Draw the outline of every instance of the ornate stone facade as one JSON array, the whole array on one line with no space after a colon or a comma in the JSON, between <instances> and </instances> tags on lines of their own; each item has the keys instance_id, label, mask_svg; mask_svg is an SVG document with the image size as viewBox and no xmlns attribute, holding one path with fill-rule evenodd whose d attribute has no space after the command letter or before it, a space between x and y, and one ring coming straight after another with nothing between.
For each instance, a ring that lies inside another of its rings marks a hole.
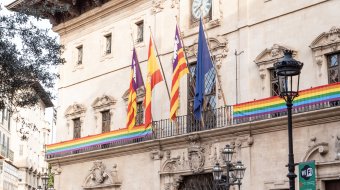
<instances>
[{"instance_id":1,"label":"ornate stone facade","mask_svg":"<svg viewBox=\"0 0 340 190\"><path fill-rule=\"evenodd\" d=\"M190 102L187 95L190 89L184 76L180 82L180 112L185 114L178 120L186 126L177 130L175 125L159 125L153 139L124 145L118 144L114 147L104 148L97 146L95 150L68 155L48 160L58 174L55 179L55 188L59 190L91 188L108 183L112 184L109 179L115 164L119 167L119 179L120 185L114 188L124 190L179 190L190 176L211 175L212 168L217 162L224 166L221 151L227 143L235 148L234 161L241 160L247 168L241 189L258 189L269 190L288 189L287 170L287 117L272 117L255 122L250 117L248 123L234 124L232 116L227 123L217 123L211 128L200 131L190 131L190 119L184 115L188 113L187 106ZM93 3L93 8L68 21L55 26L54 30L61 35L61 40L66 49L64 55L68 64L62 65L60 69L62 76L59 90L61 97L60 110L68 110L63 117L58 117L57 136L58 142L67 140L67 124L75 115L83 118L84 139L89 135L96 134L96 108L101 108L101 104L92 107L93 100L106 94L112 107L112 130L124 128L126 123L126 91L129 86L132 42L131 37L131 27L138 21L143 20L145 37L149 37L152 31L164 72L164 78L171 84L173 53L173 39L176 23L180 27L188 62L193 64L197 59L198 26L191 24L191 1L163 0L126 0L111 1L104 2L99 8ZM294 58L305 63L301 75L300 90L327 84L327 55L340 51L339 25L340 12L338 11L339 1L322 0L285 2L256 0L252 1L234 1L212 0L212 18L205 23L205 33L217 71L216 84L218 102L216 107L236 104L235 87L236 70L239 72L238 102L247 102L270 97L269 91L265 92L261 88L269 89L268 70L281 56L284 49L294 49ZM340 145L339 135L340 111L339 106L328 106L327 108L303 113L294 113L294 152L296 161L316 160L318 190L325 190L325 184L330 180L338 180L340 169ZM153 120L172 123L169 118L169 101L166 88L163 82L153 90L152 113ZM100 40L107 31L112 32L112 57L101 60ZM148 53L148 39L136 48L143 76L146 76ZM83 68L74 70L75 61L73 55L75 44L82 44L84 49ZM236 69L235 49L245 52L238 59L238 69ZM92 165L96 159L101 160L102 164ZM226 113L217 113L215 117L224 117ZM164 138L158 139L158 134L165 134Z\"/></svg>"}]
</instances>

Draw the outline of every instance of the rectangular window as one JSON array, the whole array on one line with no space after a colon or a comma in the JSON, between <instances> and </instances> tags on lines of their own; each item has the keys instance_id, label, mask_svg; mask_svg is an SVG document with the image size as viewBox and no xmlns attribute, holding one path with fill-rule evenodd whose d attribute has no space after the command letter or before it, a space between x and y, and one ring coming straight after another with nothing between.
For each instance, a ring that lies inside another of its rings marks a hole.
<instances>
[{"instance_id":1,"label":"rectangular window","mask_svg":"<svg viewBox=\"0 0 340 190\"><path fill-rule=\"evenodd\" d=\"M140 43L143 42L144 30L144 22L143 20L138 22L137 21L136 26L137 29L136 34L136 43Z\"/></svg>"},{"instance_id":2,"label":"rectangular window","mask_svg":"<svg viewBox=\"0 0 340 190\"><path fill-rule=\"evenodd\" d=\"M83 58L83 46L81 45L77 47L78 55L77 64L80 65L82 64Z\"/></svg>"},{"instance_id":3,"label":"rectangular window","mask_svg":"<svg viewBox=\"0 0 340 190\"><path fill-rule=\"evenodd\" d=\"M329 83L335 83L340 81L340 53L335 53L337 54L332 54L328 56L328 71Z\"/></svg>"},{"instance_id":4,"label":"rectangular window","mask_svg":"<svg viewBox=\"0 0 340 190\"><path fill-rule=\"evenodd\" d=\"M270 68L272 69L269 69L270 75L270 84L271 94L269 95L274 96L279 96L279 84L278 77L274 68Z\"/></svg>"},{"instance_id":5,"label":"rectangular window","mask_svg":"<svg viewBox=\"0 0 340 190\"><path fill-rule=\"evenodd\" d=\"M109 132L110 130L110 111L108 110L106 111L101 112L102 116L102 133Z\"/></svg>"},{"instance_id":6,"label":"rectangular window","mask_svg":"<svg viewBox=\"0 0 340 190\"><path fill-rule=\"evenodd\" d=\"M106 36L105 34L106 43L105 50L105 54L110 54L111 53L112 43L112 35L111 34L107 34Z\"/></svg>"},{"instance_id":7,"label":"rectangular window","mask_svg":"<svg viewBox=\"0 0 340 190\"><path fill-rule=\"evenodd\" d=\"M205 85L204 92L205 90L204 101L204 106L203 104L204 109L202 115L204 121L205 127L206 128L212 128L216 127L216 104L217 100L216 93L216 74L215 69L210 69L205 76ZM187 99L188 97L187 104L188 114L191 115L188 119L187 123L188 123L187 127L189 132L194 131L203 130L200 125L200 121L195 120L193 116L194 104L195 92L196 76L196 62L189 64L189 70L190 74L188 75L187 86L188 90L187 91L188 94Z\"/></svg>"},{"instance_id":8,"label":"rectangular window","mask_svg":"<svg viewBox=\"0 0 340 190\"><path fill-rule=\"evenodd\" d=\"M74 129L73 136L74 139L82 137L81 136L81 125L80 118L76 118L74 119L73 120Z\"/></svg>"},{"instance_id":9,"label":"rectangular window","mask_svg":"<svg viewBox=\"0 0 340 190\"><path fill-rule=\"evenodd\" d=\"M136 120L136 124L135 124L136 126L144 124L144 111L143 102L137 102L137 107Z\"/></svg>"}]
</instances>

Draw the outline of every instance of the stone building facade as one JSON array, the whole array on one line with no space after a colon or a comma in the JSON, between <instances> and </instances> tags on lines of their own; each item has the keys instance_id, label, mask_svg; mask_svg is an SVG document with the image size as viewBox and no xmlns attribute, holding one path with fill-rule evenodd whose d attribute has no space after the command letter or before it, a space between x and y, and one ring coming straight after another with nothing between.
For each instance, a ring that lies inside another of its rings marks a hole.
<instances>
[{"instance_id":1,"label":"stone building facade","mask_svg":"<svg viewBox=\"0 0 340 190\"><path fill-rule=\"evenodd\" d=\"M272 70L273 64L281 58L285 49L293 50L295 59L304 62L301 78L300 89L309 89L339 82L340 48L339 0L305 0L301 1L287 0L283 1L273 0L211 0L211 7L207 6L204 22L212 57L217 69L210 75L211 85L209 104L211 109L222 110L210 113L211 118L226 118L213 120L212 125L204 130L197 129L189 129L192 104L191 79L187 78L180 80L180 107L178 111L180 126L176 130L169 120L169 101L164 83L156 86L153 96L153 112L154 128L152 138L109 146L101 145L94 147L67 151L47 158L55 174L55 189L62 190L98 189L145 190L182 190L192 179L197 184L203 180L202 189L209 189L212 167L217 162L222 163L221 150L227 144L231 144L235 149L234 160L242 160L247 168L241 189L252 190L288 190L287 167L288 158L287 141L287 119L284 114L270 115L262 118L256 117L237 121L229 115L239 103L260 100L276 95L277 91L277 78ZM142 71L145 79L149 37L152 31L168 85L171 86L172 63L175 26L179 24L191 72L196 62L198 35L198 24L193 8L193 0L140 0L68 1L57 1L68 8L68 12L44 15L50 19L65 48L64 56L67 62L60 67L57 137L58 142L66 141L72 143L74 138L85 141L93 135L100 136L108 122L111 131L119 130L126 127L127 91L129 86L130 66L133 46L136 48ZM340 162L340 112L339 101L330 101L303 107L293 114L294 135L294 150L296 162L315 160L317 169L317 190L333 190L339 188ZM20 6L20 0L10 5L14 9ZM139 92L139 100L143 100L143 92ZM39 1L31 6L40 6Z\"/></svg>"}]
</instances>

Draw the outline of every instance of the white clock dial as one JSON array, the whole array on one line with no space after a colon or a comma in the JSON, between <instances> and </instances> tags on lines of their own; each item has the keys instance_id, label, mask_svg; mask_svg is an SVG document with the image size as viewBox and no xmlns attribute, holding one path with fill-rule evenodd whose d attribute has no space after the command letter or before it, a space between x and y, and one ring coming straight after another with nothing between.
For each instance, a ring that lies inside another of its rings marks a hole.
<instances>
[{"instance_id":1,"label":"white clock dial","mask_svg":"<svg viewBox=\"0 0 340 190\"><path fill-rule=\"evenodd\" d=\"M204 17L209 13L212 5L212 0L193 0L192 7L192 14L194 18L199 19L201 16L202 18Z\"/></svg>"}]
</instances>

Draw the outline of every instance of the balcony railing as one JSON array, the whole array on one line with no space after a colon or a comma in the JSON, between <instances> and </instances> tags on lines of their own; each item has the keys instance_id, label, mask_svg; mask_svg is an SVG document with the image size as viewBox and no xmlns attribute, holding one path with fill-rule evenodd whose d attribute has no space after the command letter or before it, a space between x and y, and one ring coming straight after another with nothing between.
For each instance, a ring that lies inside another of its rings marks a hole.
<instances>
[{"instance_id":1,"label":"balcony railing","mask_svg":"<svg viewBox=\"0 0 340 190\"><path fill-rule=\"evenodd\" d=\"M0 156L3 158L7 158L11 161L13 162L14 158L14 152L6 147L7 146L0 145Z\"/></svg>"},{"instance_id":2,"label":"balcony railing","mask_svg":"<svg viewBox=\"0 0 340 190\"><path fill-rule=\"evenodd\" d=\"M131 130L122 129L101 134L95 135L58 143L46 146L46 158L48 159L87 152L134 143L138 143L146 140L159 139L200 131L209 130L215 128L227 127L233 125L280 117L286 115L286 106L284 101L277 96L268 98L244 103L231 106L225 106L217 109L202 111L202 120L195 120L192 114L185 115L177 117L176 122L169 119L154 121L151 127L145 129L142 125ZM301 91L299 96L294 101L293 113L299 113L306 112L333 107L340 106L340 83L333 84L322 86Z\"/></svg>"}]
</instances>

